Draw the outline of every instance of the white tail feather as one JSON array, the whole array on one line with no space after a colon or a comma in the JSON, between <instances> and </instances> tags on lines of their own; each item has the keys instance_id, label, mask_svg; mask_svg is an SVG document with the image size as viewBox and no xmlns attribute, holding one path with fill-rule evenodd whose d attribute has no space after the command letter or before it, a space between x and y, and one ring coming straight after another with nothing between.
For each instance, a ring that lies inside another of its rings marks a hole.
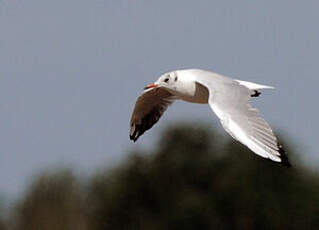
<instances>
[{"instance_id":1,"label":"white tail feather","mask_svg":"<svg viewBox=\"0 0 319 230\"><path fill-rule=\"evenodd\" d=\"M246 81L236 80L239 84L244 86L251 90L267 89L274 89L274 87L270 86L262 85Z\"/></svg>"}]
</instances>

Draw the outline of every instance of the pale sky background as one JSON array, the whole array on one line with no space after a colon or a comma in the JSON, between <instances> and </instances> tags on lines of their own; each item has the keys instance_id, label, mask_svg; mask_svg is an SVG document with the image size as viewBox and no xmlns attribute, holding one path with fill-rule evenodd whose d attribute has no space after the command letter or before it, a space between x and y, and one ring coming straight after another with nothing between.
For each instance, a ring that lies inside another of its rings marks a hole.
<instances>
[{"instance_id":1,"label":"pale sky background","mask_svg":"<svg viewBox=\"0 0 319 230\"><path fill-rule=\"evenodd\" d=\"M187 121L203 120L217 129L222 130L217 119L208 106L187 104L180 102L170 109L152 131L147 132L135 145L128 138L129 120L135 101L145 84L154 82L163 72L183 68L204 68L236 78L274 86L276 90L266 90L255 104L275 130L293 143L296 151L311 166L318 168L319 156L317 149L318 136L319 34L319 1L281 0L204 1L182 0L178 1L164 0L158 1L142 0L0 0L0 196L15 197L25 189L32 176L49 167L69 166L87 174L104 165L112 166L134 149L149 147L155 143L163 129L181 118Z\"/></svg>"}]
</instances>

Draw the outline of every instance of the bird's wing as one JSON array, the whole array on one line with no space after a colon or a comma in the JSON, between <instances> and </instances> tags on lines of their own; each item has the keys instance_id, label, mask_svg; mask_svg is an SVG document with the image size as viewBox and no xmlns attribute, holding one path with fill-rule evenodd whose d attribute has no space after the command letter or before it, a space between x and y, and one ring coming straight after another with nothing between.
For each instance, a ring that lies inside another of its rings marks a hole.
<instances>
[{"instance_id":1,"label":"bird's wing","mask_svg":"<svg viewBox=\"0 0 319 230\"><path fill-rule=\"evenodd\" d=\"M145 90L142 94L137 100L136 104L131 117L130 126L130 139L135 142L143 133L149 129L159 120L162 115L166 110L174 101L177 98L166 90L162 88L156 88L154 89L149 89Z\"/></svg>"},{"instance_id":2,"label":"bird's wing","mask_svg":"<svg viewBox=\"0 0 319 230\"><path fill-rule=\"evenodd\" d=\"M289 167L290 165L289 161L272 130L265 120L261 118L258 110L254 108L249 104L250 96L250 92L248 88L235 81L231 81L226 77L224 82L220 80L217 82L206 76L201 75L196 79L199 83L207 87L209 91L209 104L214 112L217 114L225 130L234 138L246 146L257 154L265 158L268 158L274 161L279 162Z\"/></svg>"}]
</instances>

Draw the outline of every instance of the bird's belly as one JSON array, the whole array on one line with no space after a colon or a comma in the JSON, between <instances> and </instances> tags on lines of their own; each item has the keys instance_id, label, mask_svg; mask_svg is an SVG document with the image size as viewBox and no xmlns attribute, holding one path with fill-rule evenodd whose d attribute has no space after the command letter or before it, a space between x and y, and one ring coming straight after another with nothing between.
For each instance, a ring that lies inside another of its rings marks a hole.
<instances>
[{"instance_id":1,"label":"bird's belly","mask_svg":"<svg viewBox=\"0 0 319 230\"><path fill-rule=\"evenodd\" d=\"M185 101L193 103L207 104L208 103L209 93L207 88L199 84L196 84L196 86L191 94L184 95L180 95L180 98Z\"/></svg>"}]
</instances>

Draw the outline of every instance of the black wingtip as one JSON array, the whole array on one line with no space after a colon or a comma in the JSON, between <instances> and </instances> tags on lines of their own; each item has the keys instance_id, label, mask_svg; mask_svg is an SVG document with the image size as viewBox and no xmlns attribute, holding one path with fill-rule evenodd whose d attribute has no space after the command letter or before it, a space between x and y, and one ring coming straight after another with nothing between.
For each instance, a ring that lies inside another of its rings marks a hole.
<instances>
[{"instance_id":1,"label":"black wingtip","mask_svg":"<svg viewBox=\"0 0 319 230\"><path fill-rule=\"evenodd\" d=\"M130 140L131 140L135 143L139 137L141 132L140 131L140 126L138 125L131 125L131 127L129 135Z\"/></svg>"},{"instance_id":2,"label":"black wingtip","mask_svg":"<svg viewBox=\"0 0 319 230\"><path fill-rule=\"evenodd\" d=\"M281 145L278 145L280 156L281 160L281 164L287 167L287 168L291 168L292 166L289 161L285 151L282 147Z\"/></svg>"},{"instance_id":3,"label":"black wingtip","mask_svg":"<svg viewBox=\"0 0 319 230\"><path fill-rule=\"evenodd\" d=\"M135 143L137 141L138 137L139 136L135 136L131 135L129 136L131 141Z\"/></svg>"},{"instance_id":4,"label":"black wingtip","mask_svg":"<svg viewBox=\"0 0 319 230\"><path fill-rule=\"evenodd\" d=\"M254 89L253 94L251 94L251 97L257 97L262 93L256 90L255 91Z\"/></svg>"},{"instance_id":5,"label":"black wingtip","mask_svg":"<svg viewBox=\"0 0 319 230\"><path fill-rule=\"evenodd\" d=\"M138 134L137 136L137 130L133 130L135 131L132 133L130 132L129 138L131 138L129 139L135 143L137 140L139 136Z\"/></svg>"}]
</instances>

